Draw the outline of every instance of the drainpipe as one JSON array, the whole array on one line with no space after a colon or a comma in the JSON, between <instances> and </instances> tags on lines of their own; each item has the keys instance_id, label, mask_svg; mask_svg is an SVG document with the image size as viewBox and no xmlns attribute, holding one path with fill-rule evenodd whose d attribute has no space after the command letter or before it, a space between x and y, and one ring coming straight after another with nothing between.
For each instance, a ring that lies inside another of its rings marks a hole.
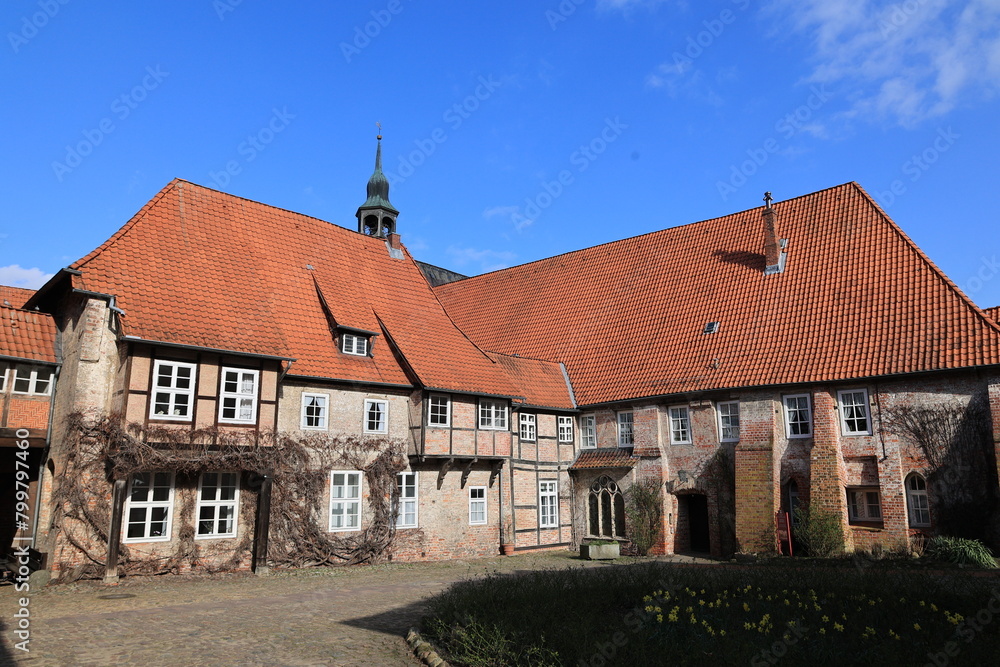
<instances>
[{"instance_id":1,"label":"drainpipe","mask_svg":"<svg viewBox=\"0 0 1000 667\"><path fill-rule=\"evenodd\" d=\"M61 371L62 364L58 364L54 372L51 387L50 408L49 412L45 443L39 465L38 483L34 505L31 534L33 546L37 541L38 523L43 485L43 477L46 473L46 466L51 445L53 422L58 379Z\"/></svg>"}]
</instances>

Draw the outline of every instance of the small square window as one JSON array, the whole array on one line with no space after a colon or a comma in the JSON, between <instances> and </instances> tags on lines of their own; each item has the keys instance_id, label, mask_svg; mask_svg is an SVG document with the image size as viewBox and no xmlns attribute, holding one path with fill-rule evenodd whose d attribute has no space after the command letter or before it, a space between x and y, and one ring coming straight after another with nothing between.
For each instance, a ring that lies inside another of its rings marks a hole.
<instances>
[{"instance_id":1,"label":"small square window","mask_svg":"<svg viewBox=\"0 0 1000 667\"><path fill-rule=\"evenodd\" d=\"M364 431L367 433L387 433L387 401L383 400L369 399L365 399L365 416Z\"/></svg>"},{"instance_id":2,"label":"small square window","mask_svg":"<svg viewBox=\"0 0 1000 667\"><path fill-rule=\"evenodd\" d=\"M301 428L311 430L326 430L328 426L328 406L329 398L328 394L302 393L301 420Z\"/></svg>"},{"instance_id":3,"label":"small square window","mask_svg":"<svg viewBox=\"0 0 1000 667\"><path fill-rule=\"evenodd\" d=\"M618 442L618 446L624 448L634 447L634 426L633 413L629 411L617 413Z\"/></svg>"},{"instance_id":4,"label":"small square window","mask_svg":"<svg viewBox=\"0 0 1000 667\"><path fill-rule=\"evenodd\" d=\"M507 430L507 405L504 401L485 399L479 400L479 429L490 430Z\"/></svg>"},{"instance_id":5,"label":"small square window","mask_svg":"<svg viewBox=\"0 0 1000 667\"><path fill-rule=\"evenodd\" d=\"M343 353L358 356L367 356L369 346L369 342L368 338L360 335L348 333L341 333L341 349Z\"/></svg>"},{"instance_id":6,"label":"small square window","mask_svg":"<svg viewBox=\"0 0 1000 667\"><path fill-rule=\"evenodd\" d=\"M536 414L520 413L520 428L519 432L520 440L532 442L536 440Z\"/></svg>"},{"instance_id":7,"label":"small square window","mask_svg":"<svg viewBox=\"0 0 1000 667\"><path fill-rule=\"evenodd\" d=\"M721 402L717 404L719 424L720 442L735 442L739 440L740 435L739 404L738 400L729 402Z\"/></svg>"},{"instance_id":8,"label":"small square window","mask_svg":"<svg viewBox=\"0 0 1000 667\"><path fill-rule=\"evenodd\" d=\"M788 438L804 438L812 436L810 394L805 394L784 396L783 400L786 428L786 434Z\"/></svg>"},{"instance_id":9,"label":"small square window","mask_svg":"<svg viewBox=\"0 0 1000 667\"><path fill-rule=\"evenodd\" d=\"M486 487L482 486L475 486L469 488L469 521L470 525L485 525L487 521Z\"/></svg>"},{"instance_id":10,"label":"small square window","mask_svg":"<svg viewBox=\"0 0 1000 667\"><path fill-rule=\"evenodd\" d=\"M847 390L838 392L842 432L844 436L865 435L871 435L870 425L867 390L861 389L859 390Z\"/></svg>"},{"instance_id":11,"label":"small square window","mask_svg":"<svg viewBox=\"0 0 1000 667\"><path fill-rule=\"evenodd\" d=\"M194 398L196 371L196 364L158 360L154 364L153 375L152 398L150 408L150 419L162 419L184 421L191 421Z\"/></svg>"},{"instance_id":12,"label":"small square window","mask_svg":"<svg viewBox=\"0 0 1000 667\"><path fill-rule=\"evenodd\" d=\"M557 418L558 428L558 442L563 443L573 443L573 418L569 416L560 416Z\"/></svg>"},{"instance_id":13,"label":"small square window","mask_svg":"<svg viewBox=\"0 0 1000 667\"><path fill-rule=\"evenodd\" d=\"M856 489L847 489L847 498L849 523L856 524L876 523L881 524L883 520L881 511L880 496L878 488L858 488Z\"/></svg>"},{"instance_id":14,"label":"small square window","mask_svg":"<svg viewBox=\"0 0 1000 667\"><path fill-rule=\"evenodd\" d=\"M429 399L428 421L428 425L433 426L447 427L450 426L451 401L449 396L443 395L431 395Z\"/></svg>"},{"instance_id":15,"label":"small square window","mask_svg":"<svg viewBox=\"0 0 1000 667\"><path fill-rule=\"evenodd\" d=\"M229 423L252 424L256 422L256 413L259 376L259 371L233 368L222 368L222 385L220 395L220 406L219 421Z\"/></svg>"},{"instance_id":16,"label":"small square window","mask_svg":"<svg viewBox=\"0 0 1000 667\"><path fill-rule=\"evenodd\" d=\"M596 448L597 444L596 419L596 415L583 415L581 418L581 449L588 449Z\"/></svg>"},{"instance_id":17,"label":"small square window","mask_svg":"<svg viewBox=\"0 0 1000 667\"><path fill-rule=\"evenodd\" d=\"M687 406L678 406L669 408L670 430L670 440L671 444L691 444L691 439L689 411Z\"/></svg>"}]
</instances>

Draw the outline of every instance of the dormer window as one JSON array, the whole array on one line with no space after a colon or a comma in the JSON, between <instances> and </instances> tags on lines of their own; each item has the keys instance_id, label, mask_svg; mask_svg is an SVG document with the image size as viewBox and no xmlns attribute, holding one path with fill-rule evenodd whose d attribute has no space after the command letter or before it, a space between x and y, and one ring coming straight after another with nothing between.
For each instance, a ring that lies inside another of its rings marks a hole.
<instances>
[{"instance_id":1,"label":"dormer window","mask_svg":"<svg viewBox=\"0 0 1000 667\"><path fill-rule=\"evenodd\" d=\"M360 335L346 332L341 334L341 351L344 353L359 356L367 356L369 347L369 341L367 337Z\"/></svg>"}]
</instances>

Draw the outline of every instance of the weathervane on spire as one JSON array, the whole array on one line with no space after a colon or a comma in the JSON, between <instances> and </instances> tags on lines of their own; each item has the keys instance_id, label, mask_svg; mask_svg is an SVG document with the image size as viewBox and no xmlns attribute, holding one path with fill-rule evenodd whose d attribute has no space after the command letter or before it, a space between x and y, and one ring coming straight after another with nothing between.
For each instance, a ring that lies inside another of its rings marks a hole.
<instances>
[{"instance_id":1,"label":"weathervane on spire","mask_svg":"<svg viewBox=\"0 0 1000 667\"><path fill-rule=\"evenodd\" d=\"M382 138L381 128L381 124L380 121L377 121L376 124L378 131L377 139L380 141Z\"/></svg>"}]
</instances>

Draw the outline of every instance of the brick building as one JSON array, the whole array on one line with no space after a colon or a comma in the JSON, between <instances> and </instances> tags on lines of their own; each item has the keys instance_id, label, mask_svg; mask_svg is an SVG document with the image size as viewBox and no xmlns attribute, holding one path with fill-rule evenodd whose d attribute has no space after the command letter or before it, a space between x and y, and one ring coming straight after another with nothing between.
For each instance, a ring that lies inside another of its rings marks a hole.
<instances>
[{"instance_id":1,"label":"brick building","mask_svg":"<svg viewBox=\"0 0 1000 667\"><path fill-rule=\"evenodd\" d=\"M187 567L265 567L271 481L236 462L224 469L186 460L184 473L155 469L73 478L72 415L113 416L133 431L257 441L269 432L308 442L328 435L400 446L404 460L394 475L392 559L428 559L494 554L502 538L520 549L567 547L589 537L629 538L624 498L635 479L652 479L665 489L660 552L774 549L776 513L806 501L839 512L852 547L896 540L938 528L936 491L976 479L978 504L996 503L1000 434L1000 326L959 291L855 183L728 216L665 230L470 278L414 261L400 240L379 149L356 231L175 179L103 245L59 273L15 312L49 323L52 355L34 361L59 366L37 537L54 575L102 562L113 580L120 544L136 558L165 558L187 543ZM321 516L303 516L326 534L348 538L372 527L380 500L361 464L325 470ZM940 459L888 419L946 408L969 423L975 406L986 431L964 460ZM59 487L86 485L91 504L111 507L111 531L70 521Z\"/></svg>"},{"instance_id":2,"label":"brick building","mask_svg":"<svg viewBox=\"0 0 1000 667\"><path fill-rule=\"evenodd\" d=\"M47 314L26 310L21 307L34 293L30 290L0 286L0 511L0 550L5 556L11 547L31 546L36 527L43 524L47 508L40 504L39 484L41 467L48 439L51 390L58 372L57 333L53 318Z\"/></svg>"}]
</instances>

